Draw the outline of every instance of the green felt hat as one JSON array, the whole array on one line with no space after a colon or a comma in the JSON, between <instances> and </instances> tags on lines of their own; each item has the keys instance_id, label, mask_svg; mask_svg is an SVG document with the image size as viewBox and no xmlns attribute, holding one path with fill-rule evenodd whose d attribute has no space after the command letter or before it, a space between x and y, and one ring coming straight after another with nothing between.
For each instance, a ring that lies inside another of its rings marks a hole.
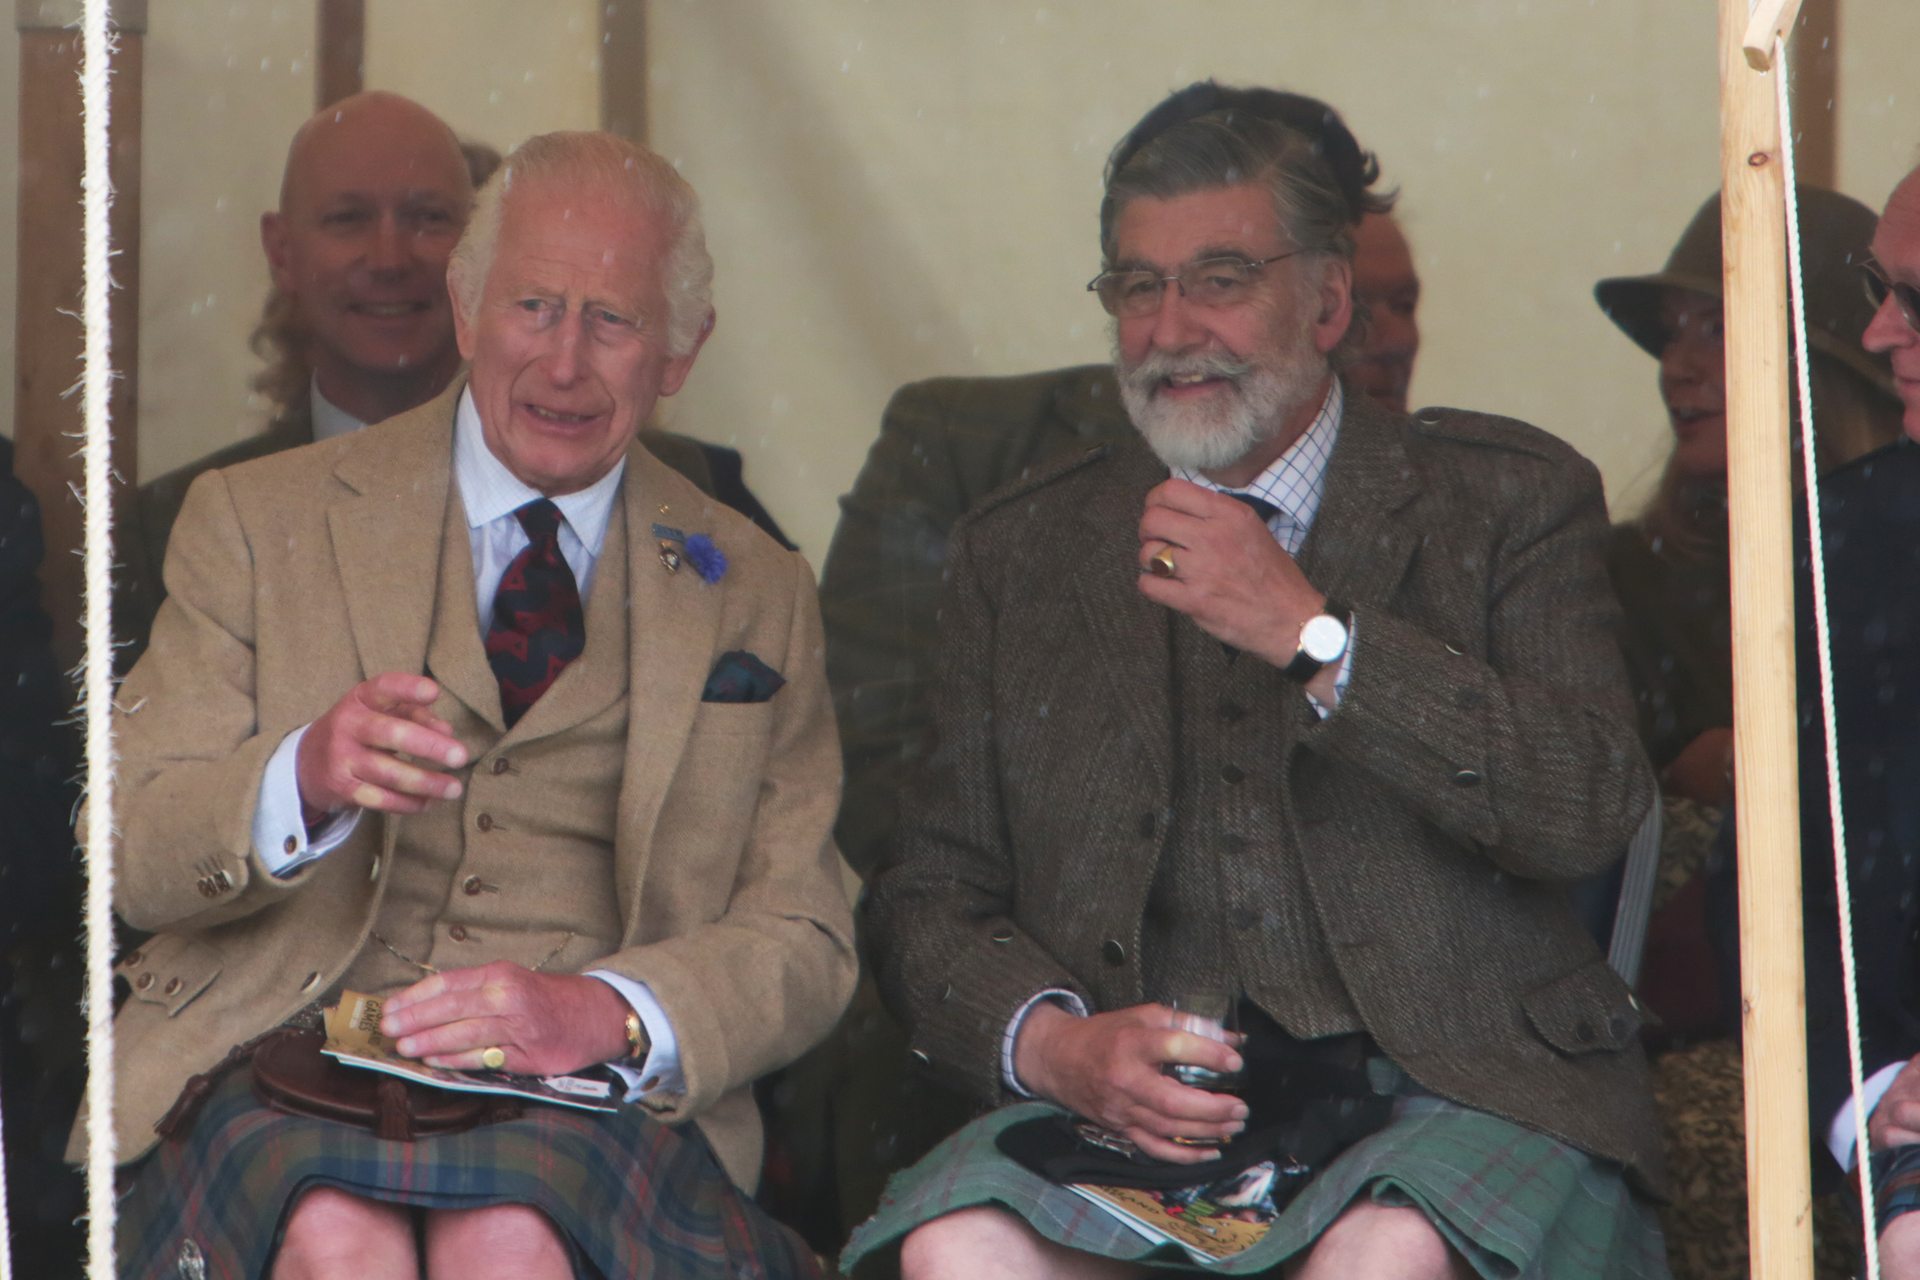
<instances>
[{"instance_id":1,"label":"green felt hat","mask_svg":"<svg viewBox=\"0 0 1920 1280\"><path fill-rule=\"evenodd\" d=\"M1809 345L1836 358L1891 395L1895 392L1887 360L1864 349L1860 338L1875 311L1864 293L1859 264L1866 259L1877 222L1876 214L1856 200L1833 191L1801 185L1797 189ZM1705 202L1689 223L1661 271L1650 275L1603 279L1594 288L1600 308L1643 349L1658 357L1668 336L1661 318L1663 292L1673 287L1718 298L1722 297L1721 198L1717 192Z\"/></svg>"}]
</instances>

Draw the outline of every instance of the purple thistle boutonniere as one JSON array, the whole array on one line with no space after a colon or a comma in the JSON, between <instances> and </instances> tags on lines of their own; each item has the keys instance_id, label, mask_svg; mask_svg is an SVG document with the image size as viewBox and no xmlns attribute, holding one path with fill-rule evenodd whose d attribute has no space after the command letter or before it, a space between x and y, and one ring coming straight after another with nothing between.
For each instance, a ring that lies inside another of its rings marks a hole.
<instances>
[{"instance_id":1,"label":"purple thistle boutonniere","mask_svg":"<svg viewBox=\"0 0 1920 1280\"><path fill-rule=\"evenodd\" d=\"M671 572L677 571L683 559L691 565L702 581L710 585L719 581L724 575L728 567L727 557L706 534L686 534L679 529L663 524L655 524L652 531L655 537L660 539L660 556L662 564Z\"/></svg>"},{"instance_id":2,"label":"purple thistle boutonniere","mask_svg":"<svg viewBox=\"0 0 1920 1280\"><path fill-rule=\"evenodd\" d=\"M686 538L684 544L687 559L704 582L711 584L718 582L726 572L728 565L727 557L706 534L693 534Z\"/></svg>"}]
</instances>

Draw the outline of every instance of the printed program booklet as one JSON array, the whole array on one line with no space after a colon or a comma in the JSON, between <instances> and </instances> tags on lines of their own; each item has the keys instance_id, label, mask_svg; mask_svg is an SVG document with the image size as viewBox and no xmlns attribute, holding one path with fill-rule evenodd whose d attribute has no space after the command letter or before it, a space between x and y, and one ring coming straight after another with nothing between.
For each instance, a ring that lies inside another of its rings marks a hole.
<instances>
[{"instance_id":1,"label":"printed program booklet","mask_svg":"<svg viewBox=\"0 0 1920 1280\"><path fill-rule=\"evenodd\" d=\"M1070 1184L1069 1189L1117 1217L1155 1243L1174 1243L1201 1264L1230 1259L1262 1240L1279 1214L1273 1192L1280 1175L1273 1160L1266 1160L1216 1182L1187 1187L1154 1190L1089 1184Z\"/></svg>"},{"instance_id":2,"label":"printed program booklet","mask_svg":"<svg viewBox=\"0 0 1920 1280\"><path fill-rule=\"evenodd\" d=\"M379 998L346 990L338 1006L325 1010L326 1041L321 1051L348 1066L387 1073L418 1084L462 1092L514 1096L592 1111L615 1111L618 1105L611 1082L576 1075L538 1076L488 1071L464 1071L439 1068L402 1056L379 1030L382 1002Z\"/></svg>"}]
</instances>

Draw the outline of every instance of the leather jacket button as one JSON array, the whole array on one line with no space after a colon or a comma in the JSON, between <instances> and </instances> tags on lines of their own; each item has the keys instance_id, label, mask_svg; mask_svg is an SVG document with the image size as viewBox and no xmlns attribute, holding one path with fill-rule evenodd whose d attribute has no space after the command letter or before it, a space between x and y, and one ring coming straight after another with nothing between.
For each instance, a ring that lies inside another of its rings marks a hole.
<instances>
[{"instance_id":1,"label":"leather jacket button","mask_svg":"<svg viewBox=\"0 0 1920 1280\"><path fill-rule=\"evenodd\" d=\"M183 982L179 977L175 977L168 980L163 989L164 994L171 996L177 994L183 987Z\"/></svg>"},{"instance_id":2,"label":"leather jacket button","mask_svg":"<svg viewBox=\"0 0 1920 1280\"><path fill-rule=\"evenodd\" d=\"M1014 936L1013 929L1003 926L994 930L990 935L992 941L1001 944L1006 944L1011 942Z\"/></svg>"},{"instance_id":3,"label":"leather jacket button","mask_svg":"<svg viewBox=\"0 0 1920 1280\"><path fill-rule=\"evenodd\" d=\"M1592 1022L1583 1019L1576 1024L1574 1031L1574 1037L1580 1044L1591 1044L1597 1037L1597 1030Z\"/></svg>"},{"instance_id":4,"label":"leather jacket button","mask_svg":"<svg viewBox=\"0 0 1920 1280\"><path fill-rule=\"evenodd\" d=\"M1101 952L1103 960L1110 966L1118 967L1126 964L1127 954L1125 946L1117 940L1109 939L1102 944Z\"/></svg>"},{"instance_id":5,"label":"leather jacket button","mask_svg":"<svg viewBox=\"0 0 1920 1280\"><path fill-rule=\"evenodd\" d=\"M502 756L495 758L490 767L491 773L496 776L504 774L512 768L509 757Z\"/></svg>"},{"instance_id":6,"label":"leather jacket button","mask_svg":"<svg viewBox=\"0 0 1920 1280\"><path fill-rule=\"evenodd\" d=\"M468 936L467 930L462 925L456 924L449 928L448 933L449 938L456 942L462 942L466 940Z\"/></svg>"},{"instance_id":7,"label":"leather jacket button","mask_svg":"<svg viewBox=\"0 0 1920 1280\"><path fill-rule=\"evenodd\" d=\"M494 826L494 820L489 813L481 813L476 820L476 825L481 832L488 832L492 830Z\"/></svg>"},{"instance_id":8,"label":"leather jacket button","mask_svg":"<svg viewBox=\"0 0 1920 1280\"><path fill-rule=\"evenodd\" d=\"M137 990L145 991L151 988L156 980L154 976L150 971L139 975L133 984Z\"/></svg>"},{"instance_id":9,"label":"leather jacket button","mask_svg":"<svg viewBox=\"0 0 1920 1280\"><path fill-rule=\"evenodd\" d=\"M137 966L143 962L144 958L143 952L138 949L134 949L126 954L121 963L125 966Z\"/></svg>"},{"instance_id":10,"label":"leather jacket button","mask_svg":"<svg viewBox=\"0 0 1920 1280\"><path fill-rule=\"evenodd\" d=\"M1482 780L1482 775L1471 769L1461 769L1455 773L1452 780L1457 787L1468 788L1478 786Z\"/></svg>"},{"instance_id":11,"label":"leather jacket button","mask_svg":"<svg viewBox=\"0 0 1920 1280\"><path fill-rule=\"evenodd\" d=\"M1616 1041L1621 1041L1625 1039L1629 1030L1627 1019L1623 1015L1615 1014L1608 1021L1609 1038Z\"/></svg>"},{"instance_id":12,"label":"leather jacket button","mask_svg":"<svg viewBox=\"0 0 1920 1280\"><path fill-rule=\"evenodd\" d=\"M480 877L476 875L470 875L462 881L462 891L469 896L477 895L482 892L483 883Z\"/></svg>"}]
</instances>

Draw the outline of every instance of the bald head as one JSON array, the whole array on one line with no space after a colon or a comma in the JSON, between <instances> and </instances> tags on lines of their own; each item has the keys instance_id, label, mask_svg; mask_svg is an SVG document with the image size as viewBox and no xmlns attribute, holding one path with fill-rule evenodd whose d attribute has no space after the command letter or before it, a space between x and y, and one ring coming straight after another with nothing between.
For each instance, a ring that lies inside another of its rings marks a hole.
<instances>
[{"instance_id":1,"label":"bald head","mask_svg":"<svg viewBox=\"0 0 1920 1280\"><path fill-rule=\"evenodd\" d=\"M1920 442L1920 327L1920 306L1913 305L1916 290L1920 290L1920 170L1912 171L1896 186L1877 225L1870 252L1881 273L1876 287L1883 296L1862 338L1867 350L1887 354L1903 406L1903 427L1908 437Z\"/></svg>"},{"instance_id":2,"label":"bald head","mask_svg":"<svg viewBox=\"0 0 1920 1280\"><path fill-rule=\"evenodd\" d=\"M460 366L445 287L446 263L469 214L473 195L467 164L453 131L429 110L397 94L368 91L319 111L298 130L289 149L277 210L262 215L262 240L276 287L291 303L319 389L326 398L362 420L375 421L432 398Z\"/></svg>"}]
</instances>

